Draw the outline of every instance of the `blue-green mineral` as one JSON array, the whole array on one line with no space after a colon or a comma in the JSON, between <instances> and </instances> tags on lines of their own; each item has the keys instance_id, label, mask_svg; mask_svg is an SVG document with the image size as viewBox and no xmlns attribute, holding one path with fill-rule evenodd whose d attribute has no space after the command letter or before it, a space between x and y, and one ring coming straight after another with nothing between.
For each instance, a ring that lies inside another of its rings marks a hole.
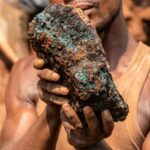
<instances>
[{"instance_id":1,"label":"blue-green mineral","mask_svg":"<svg viewBox=\"0 0 150 150\"><path fill-rule=\"evenodd\" d=\"M68 87L70 91L68 96L70 99L70 103L74 109L79 115L82 119L83 115L82 111L84 106L88 105L93 107L94 111L98 114L105 109L110 109L114 121L120 121L125 119L128 113L128 107L122 97L117 90L115 85L113 82L111 75L108 71L106 64L106 59L104 51L99 37L89 18L82 12L82 10L61 4L50 4L44 11L37 15L29 25L28 38L30 42L32 47L36 52L38 57L42 58L49 64L49 68L59 73L61 76L60 84L62 84Z\"/></svg>"}]
</instances>

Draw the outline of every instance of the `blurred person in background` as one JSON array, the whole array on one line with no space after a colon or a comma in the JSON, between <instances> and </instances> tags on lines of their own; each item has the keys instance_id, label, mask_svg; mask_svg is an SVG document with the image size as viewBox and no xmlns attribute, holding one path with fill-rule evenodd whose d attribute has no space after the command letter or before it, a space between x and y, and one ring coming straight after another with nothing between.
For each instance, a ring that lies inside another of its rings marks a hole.
<instances>
[{"instance_id":1,"label":"blurred person in background","mask_svg":"<svg viewBox=\"0 0 150 150\"><path fill-rule=\"evenodd\" d=\"M26 13L31 14L35 14L39 12L48 5L48 0L6 0L8 3L20 9L23 9Z\"/></svg>"}]
</instances>

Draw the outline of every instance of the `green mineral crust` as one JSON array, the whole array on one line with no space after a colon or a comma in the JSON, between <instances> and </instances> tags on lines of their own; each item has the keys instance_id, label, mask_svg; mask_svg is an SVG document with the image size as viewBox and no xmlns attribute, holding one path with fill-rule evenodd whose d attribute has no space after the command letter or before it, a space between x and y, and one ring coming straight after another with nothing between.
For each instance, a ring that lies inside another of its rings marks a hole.
<instances>
[{"instance_id":1,"label":"green mineral crust","mask_svg":"<svg viewBox=\"0 0 150 150\"><path fill-rule=\"evenodd\" d=\"M71 101L70 103L74 109L79 115L83 119L83 112L82 114L83 107L87 105L92 106L96 113L97 114L105 109L110 109L114 121L120 121L125 119L128 113L128 106L124 101L122 97L117 90L115 85L113 82L111 75L108 71L106 64L106 59L104 51L102 46L101 41L96 31L88 17L79 9L64 5L60 4L50 4L43 12L37 15L29 25L28 38L32 47L36 52L38 57L42 58L49 64L49 68L57 72L61 75L61 83L69 88L70 92L69 97Z\"/></svg>"}]
</instances>

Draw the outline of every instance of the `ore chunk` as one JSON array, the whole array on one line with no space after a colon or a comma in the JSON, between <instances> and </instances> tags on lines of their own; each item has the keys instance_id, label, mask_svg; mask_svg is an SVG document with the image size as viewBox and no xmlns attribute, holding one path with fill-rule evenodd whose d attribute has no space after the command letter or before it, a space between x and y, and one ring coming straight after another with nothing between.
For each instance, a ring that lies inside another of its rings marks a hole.
<instances>
[{"instance_id":1,"label":"ore chunk","mask_svg":"<svg viewBox=\"0 0 150 150\"><path fill-rule=\"evenodd\" d=\"M65 85L70 88L70 93L69 97L71 101L70 103L74 109L79 115L82 120L83 118L83 107L87 105L92 106L97 115L101 111L108 108L111 112L114 121L120 121L125 119L128 113L128 106L124 101L122 97L117 90L115 85L113 82L111 75L108 71L106 64L106 59L104 51L99 37L89 18L79 9L70 6L66 6L61 4L50 4L42 13L38 14L30 24L28 34L28 39L30 42L32 47L36 52L38 57L42 58L48 62L50 68L57 72L61 75L61 84Z\"/></svg>"}]
</instances>

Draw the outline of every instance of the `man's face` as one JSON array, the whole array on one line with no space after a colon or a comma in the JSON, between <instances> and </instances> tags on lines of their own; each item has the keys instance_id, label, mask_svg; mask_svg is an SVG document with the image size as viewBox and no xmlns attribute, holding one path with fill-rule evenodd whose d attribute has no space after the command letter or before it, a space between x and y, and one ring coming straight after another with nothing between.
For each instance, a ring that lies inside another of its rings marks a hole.
<instances>
[{"instance_id":1,"label":"man's face","mask_svg":"<svg viewBox=\"0 0 150 150\"><path fill-rule=\"evenodd\" d=\"M120 11L121 5L121 0L50 0L50 2L55 3L60 3L69 4L75 7L81 8L84 12L85 14L89 16L89 17L93 22L98 31L100 31L100 32L113 22L114 18L117 16L119 11Z\"/></svg>"}]
</instances>

